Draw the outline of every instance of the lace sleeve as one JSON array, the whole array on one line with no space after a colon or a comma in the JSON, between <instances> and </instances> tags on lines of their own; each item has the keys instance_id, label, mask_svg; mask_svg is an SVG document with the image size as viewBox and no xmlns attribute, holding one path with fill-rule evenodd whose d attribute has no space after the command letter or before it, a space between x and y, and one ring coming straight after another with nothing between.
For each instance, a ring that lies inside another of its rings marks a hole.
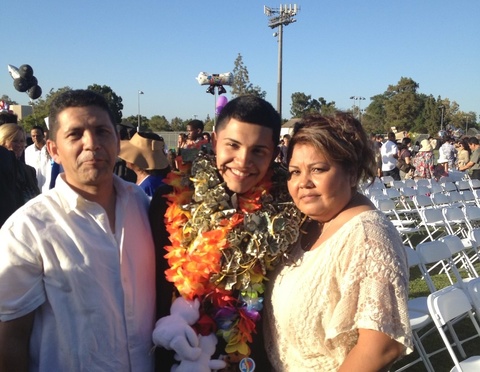
<instances>
[{"instance_id":1,"label":"lace sleeve","mask_svg":"<svg viewBox=\"0 0 480 372\"><path fill-rule=\"evenodd\" d=\"M338 263L344 267L342 278L339 284L340 288L340 299L336 307L329 331L331 347L335 348L346 343L352 346L357 342L359 328L377 330L406 346L407 353L412 351L412 341L407 308L408 290L408 269L402 243L394 227L383 218L379 217L373 220L364 221L355 229L351 231Z\"/></svg>"}]
</instances>

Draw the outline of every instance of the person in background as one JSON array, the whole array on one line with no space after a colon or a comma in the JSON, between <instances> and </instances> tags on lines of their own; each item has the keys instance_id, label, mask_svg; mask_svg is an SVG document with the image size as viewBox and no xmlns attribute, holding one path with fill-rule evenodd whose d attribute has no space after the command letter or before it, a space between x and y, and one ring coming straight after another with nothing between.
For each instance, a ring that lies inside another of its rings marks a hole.
<instances>
[{"instance_id":1,"label":"person in background","mask_svg":"<svg viewBox=\"0 0 480 372\"><path fill-rule=\"evenodd\" d=\"M186 148L188 149L192 148L199 149L204 145L208 143L203 136L204 124L201 120L195 119L187 123L187 131L188 135L186 143L184 144L182 148Z\"/></svg>"},{"instance_id":2,"label":"person in background","mask_svg":"<svg viewBox=\"0 0 480 372\"><path fill-rule=\"evenodd\" d=\"M149 199L138 186L123 181L112 172L119 148L119 141L109 105L103 96L89 90L69 90L55 97L50 106L49 119L50 135L47 141L48 152L64 168L54 188L35 198L14 213L0 229L0 351L0 365L4 371L152 371L153 365L151 333L154 325L155 299L155 272L154 249L147 214Z\"/></svg>"},{"instance_id":3,"label":"person in background","mask_svg":"<svg viewBox=\"0 0 480 372\"><path fill-rule=\"evenodd\" d=\"M131 169L127 167L125 160L118 157L115 163L113 173L118 176L124 180L129 182L136 183L137 179L135 172ZM117 127L118 134L121 141L127 141L131 138L128 130L131 127L125 126L127 125L118 124Z\"/></svg>"},{"instance_id":4,"label":"person in background","mask_svg":"<svg viewBox=\"0 0 480 372\"><path fill-rule=\"evenodd\" d=\"M468 142L468 138L462 138L462 139L458 141L456 146L457 150L457 169L459 169L464 166L468 163L470 158L471 152Z\"/></svg>"},{"instance_id":5,"label":"person in background","mask_svg":"<svg viewBox=\"0 0 480 372\"><path fill-rule=\"evenodd\" d=\"M288 189L297 207L308 217L310 222L300 230L306 233L293 249L289 262L278 266L269 278L265 303L264 325L266 350L275 371L386 371L401 356L412 351L413 345L407 307L409 276L407 260L402 241L396 229L383 212L377 210L366 197L357 192L359 182L374 179L374 155L367 137L359 121L345 113L337 113L331 116L308 115L295 125L287 157L289 175Z\"/></svg>"},{"instance_id":6,"label":"person in background","mask_svg":"<svg viewBox=\"0 0 480 372\"><path fill-rule=\"evenodd\" d=\"M475 137L470 137L468 141L471 152L470 158L467 164L459 168L460 171L470 171L470 178L475 179L480 179L480 145L479 140Z\"/></svg>"},{"instance_id":7,"label":"person in background","mask_svg":"<svg viewBox=\"0 0 480 372\"><path fill-rule=\"evenodd\" d=\"M164 151L164 143L160 136L154 133L148 133L138 132L128 141L121 141L119 157L126 162L126 166L136 174L136 184L140 186L149 197L152 198L157 188L164 184L163 179L169 171L168 161Z\"/></svg>"},{"instance_id":8,"label":"person in background","mask_svg":"<svg viewBox=\"0 0 480 372\"><path fill-rule=\"evenodd\" d=\"M412 165L413 165L415 169L414 173L414 177L417 178L431 179L433 177L434 163L434 158L433 149L431 143L428 139L423 139L420 144L420 148L415 156L412 161Z\"/></svg>"},{"instance_id":9,"label":"person in background","mask_svg":"<svg viewBox=\"0 0 480 372\"><path fill-rule=\"evenodd\" d=\"M400 174L401 179L404 180L406 178L411 178L413 173L413 168L411 164L411 153L410 149L411 139L408 137L404 137L399 147L399 151L398 155L397 166L399 168Z\"/></svg>"},{"instance_id":10,"label":"person in background","mask_svg":"<svg viewBox=\"0 0 480 372\"><path fill-rule=\"evenodd\" d=\"M203 135L204 140L208 141L207 142L207 143L211 143L211 136L209 132L203 132L202 137Z\"/></svg>"},{"instance_id":11,"label":"person in background","mask_svg":"<svg viewBox=\"0 0 480 372\"><path fill-rule=\"evenodd\" d=\"M23 199L16 190L17 161L14 153L1 145L0 148L0 224L0 228L10 215L23 204ZM17 117L14 115L6 111L0 111L0 126L6 123L16 123Z\"/></svg>"},{"instance_id":12,"label":"person in background","mask_svg":"<svg viewBox=\"0 0 480 372\"><path fill-rule=\"evenodd\" d=\"M30 133L33 143L25 149L25 163L35 168L38 186L42 193L49 190L52 172L52 167L51 158L47 150L45 134L44 129L40 126L35 125L31 130Z\"/></svg>"},{"instance_id":13,"label":"person in background","mask_svg":"<svg viewBox=\"0 0 480 372\"><path fill-rule=\"evenodd\" d=\"M457 152L454 146L454 141L452 137L446 136L441 139L441 144L439 148L439 156L437 164L441 164L444 168L444 173L448 174L448 172L455 169L455 164L456 160Z\"/></svg>"},{"instance_id":14,"label":"person in background","mask_svg":"<svg viewBox=\"0 0 480 372\"><path fill-rule=\"evenodd\" d=\"M18 196L17 200L21 201L20 205L22 205L39 194L40 190L38 186L36 175L36 169L26 164L21 160L25 150L25 133L22 127L16 124L3 124L0 128L0 145L11 151L15 154L17 166L16 165L15 188Z\"/></svg>"},{"instance_id":15,"label":"person in background","mask_svg":"<svg viewBox=\"0 0 480 372\"><path fill-rule=\"evenodd\" d=\"M396 141L396 135L392 132L388 132L388 139L382 146L380 150L381 155L382 159L382 176L391 176L395 180L400 180L400 175L398 167L397 169L398 147Z\"/></svg>"},{"instance_id":16,"label":"person in background","mask_svg":"<svg viewBox=\"0 0 480 372\"><path fill-rule=\"evenodd\" d=\"M187 140L187 135L185 133L181 133L178 135L177 146L177 150L176 152L178 153L180 149L184 148L186 144Z\"/></svg>"},{"instance_id":17,"label":"person in background","mask_svg":"<svg viewBox=\"0 0 480 372\"><path fill-rule=\"evenodd\" d=\"M283 143L279 146L279 155L281 163L286 166L286 158L288 147L291 137L289 134L285 134L282 139L283 139Z\"/></svg>"}]
</instances>

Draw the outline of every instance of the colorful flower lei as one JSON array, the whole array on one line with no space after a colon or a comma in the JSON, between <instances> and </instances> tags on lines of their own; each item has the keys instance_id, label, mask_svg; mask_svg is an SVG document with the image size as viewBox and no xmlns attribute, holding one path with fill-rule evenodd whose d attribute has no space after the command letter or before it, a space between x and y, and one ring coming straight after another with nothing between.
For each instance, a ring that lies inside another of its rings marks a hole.
<instances>
[{"instance_id":1,"label":"colorful flower lei","mask_svg":"<svg viewBox=\"0 0 480 372\"><path fill-rule=\"evenodd\" d=\"M192 165L191 175L173 171L164 181L173 187L173 192L166 196L169 206L165 215L167 230L170 235L171 246L166 247L169 266L165 273L167 280L173 282L180 295L188 299L200 298L202 316L195 326L197 332L205 335L215 331L226 343L224 351L230 355L238 354L247 356L251 353L248 344L252 342L252 333L256 333L256 325L263 307L263 296L266 273L285 257L292 244L297 240L302 216L291 200L286 187L287 171L276 164L269 172L263 181L247 193L240 195L230 193L221 179L215 165L214 157L200 153Z\"/></svg>"}]
</instances>

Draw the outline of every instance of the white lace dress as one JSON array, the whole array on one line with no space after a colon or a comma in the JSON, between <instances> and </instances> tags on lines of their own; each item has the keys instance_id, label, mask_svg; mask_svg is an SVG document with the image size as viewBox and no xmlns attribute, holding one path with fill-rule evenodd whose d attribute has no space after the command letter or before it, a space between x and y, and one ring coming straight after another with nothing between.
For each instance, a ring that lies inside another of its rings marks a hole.
<instances>
[{"instance_id":1,"label":"white lace dress","mask_svg":"<svg viewBox=\"0 0 480 372\"><path fill-rule=\"evenodd\" d=\"M386 334L405 346L407 355L412 351L412 339L407 310L408 288L408 269L404 249L398 233L381 211L368 211L360 214L348 222L331 237L314 250L304 252L298 244L293 253L294 263L277 268L271 275L265 300L264 320L265 346L275 371L336 371L357 341L359 328L376 330Z\"/></svg>"}]
</instances>

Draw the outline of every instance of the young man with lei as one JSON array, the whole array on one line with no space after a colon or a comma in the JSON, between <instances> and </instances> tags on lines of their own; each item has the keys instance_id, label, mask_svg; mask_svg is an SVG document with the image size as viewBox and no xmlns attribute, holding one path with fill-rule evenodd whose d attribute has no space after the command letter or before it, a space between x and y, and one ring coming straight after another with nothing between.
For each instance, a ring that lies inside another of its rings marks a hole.
<instances>
[{"instance_id":1,"label":"young man with lei","mask_svg":"<svg viewBox=\"0 0 480 372\"><path fill-rule=\"evenodd\" d=\"M173 293L190 301L200 299L200 318L193 327L199 335L216 334L219 340L216 357L224 356L228 363L226 371L238 371L238 363L252 363L250 346L254 337L261 339L261 330L258 330L266 273L286 256L291 245L297 240L302 217L292 202L286 187L287 169L273 162L280 136L281 120L274 108L265 100L252 96L241 96L229 102L219 115L213 138L215 157L200 153L189 169L171 173L166 181L171 190L159 190L152 200L150 211L151 224L157 251L157 316L164 317L169 315ZM172 365L173 359L160 347L157 359L158 371ZM259 371L262 361L256 360Z\"/></svg>"}]
</instances>

